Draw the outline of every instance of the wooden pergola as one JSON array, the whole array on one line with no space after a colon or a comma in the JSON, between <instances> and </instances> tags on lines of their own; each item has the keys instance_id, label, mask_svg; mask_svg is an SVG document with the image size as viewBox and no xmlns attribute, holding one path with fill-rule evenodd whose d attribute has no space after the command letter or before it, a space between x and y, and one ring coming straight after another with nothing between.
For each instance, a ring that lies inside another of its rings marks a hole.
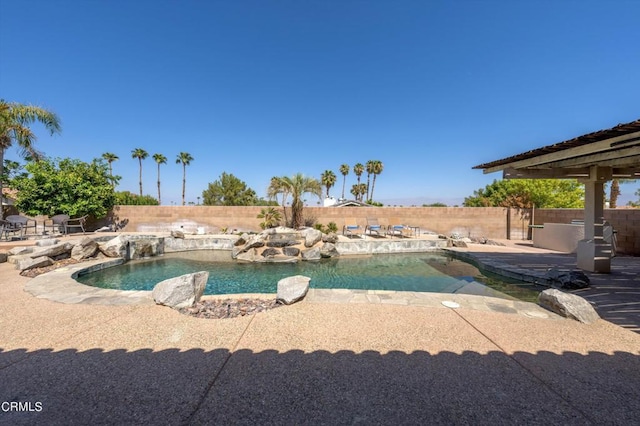
<instances>
[{"instance_id":1,"label":"wooden pergola","mask_svg":"<svg viewBox=\"0 0 640 426\"><path fill-rule=\"evenodd\" d=\"M603 239L604 216L604 185L608 180L625 178L634 179L640 178L640 119L632 122L618 125L612 128L583 135L572 139L473 167L475 169L482 169L485 174L502 171L504 179L518 179L554 178L561 179L576 178L585 184L585 238L578 243L577 256L577 264L580 269L594 272L609 273L611 262L611 245Z\"/></svg>"}]
</instances>

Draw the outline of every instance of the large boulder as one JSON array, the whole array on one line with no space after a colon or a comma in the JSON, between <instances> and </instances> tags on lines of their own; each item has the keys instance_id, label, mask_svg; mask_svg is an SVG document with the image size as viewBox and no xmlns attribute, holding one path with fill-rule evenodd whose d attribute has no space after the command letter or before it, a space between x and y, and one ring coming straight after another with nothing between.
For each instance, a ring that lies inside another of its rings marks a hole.
<instances>
[{"instance_id":1,"label":"large boulder","mask_svg":"<svg viewBox=\"0 0 640 426\"><path fill-rule=\"evenodd\" d=\"M243 246L239 247L237 251L234 248L234 252L241 253L245 252L253 248L257 248L265 246L265 239L266 235L260 234L253 235L248 238Z\"/></svg>"},{"instance_id":2,"label":"large boulder","mask_svg":"<svg viewBox=\"0 0 640 426\"><path fill-rule=\"evenodd\" d=\"M6 253L0 253L0 263L4 263L7 262L8 254Z\"/></svg>"},{"instance_id":3,"label":"large boulder","mask_svg":"<svg viewBox=\"0 0 640 426\"><path fill-rule=\"evenodd\" d=\"M299 241L287 239L283 239L281 240L269 241L265 242L267 247L271 247L282 248L297 245Z\"/></svg>"},{"instance_id":4,"label":"large boulder","mask_svg":"<svg viewBox=\"0 0 640 426\"><path fill-rule=\"evenodd\" d=\"M306 228L300 231L301 236L305 239L304 244L307 248L313 247L316 244L321 241L322 237L322 232L316 229L312 228Z\"/></svg>"},{"instance_id":5,"label":"large boulder","mask_svg":"<svg viewBox=\"0 0 640 426\"><path fill-rule=\"evenodd\" d=\"M56 244L48 247L39 248L35 250L31 253L31 258L44 257L52 257L50 258L58 257L62 255L70 255L72 249L75 244L68 242Z\"/></svg>"},{"instance_id":6,"label":"large boulder","mask_svg":"<svg viewBox=\"0 0 640 426\"><path fill-rule=\"evenodd\" d=\"M184 239L185 237L184 232L179 230L173 230L170 232L170 236L174 238L180 239Z\"/></svg>"},{"instance_id":7,"label":"large boulder","mask_svg":"<svg viewBox=\"0 0 640 426\"><path fill-rule=\"evenodd\" d=\"M307 250L302 250L301 255L302 260L310 261L311 260L320 260L322 256L321 255L320 248L318 247L314 247Z\"/></svg>"},{"instance_id":8,"label":"large boulder","mask_svg":"<svg viewBox=\"0 0 640 426\"><path fill-rule=\"evenodd\" d=\"M103 243L99 244L99 249L105 256L115 258L119 257L127 259L128 245L128 236L120 235L110 240Z\"/></svg>"},{"instance_id":9,"label":"large boulder","mask_svg":"<svg viewBox=\"0 0 640 426\"><path fill-rule=\"evenodd\" d=\"M254 262L258 261L258 255L256 249L252 249L250 250L245 252L239 253L234 257L237 261L250 262Z\"/></svg>"},{"instance_id":10,"label":"large boulder","mask_svg":"<svg viewBox=\"0 0 640 426\"><path fill-rule=\"evenodd\" d=\"M279 250L275 248L271 247L264 249L261 255L264 257L274 257L274 256L282 254L283 253Z\"/></svg>"},{"instance_id":11,"label":"large boulder","mask_svg":"<svg viewBox=\"0 0 640 426\"><path fill-rule=\"evenodd\" d=\"M563 271L560 270L556 267L552 267L547 271L546 276L553 287L568 289L580 289L588 287L590 284L590 279L584 272L579 270Z\"/></svg>"},{"instance_id":12,"label":"large boulder","mask_svg":"<svg viewBox=\"0 0 640 426\"><path fill-rule=\"evenodd\" d=\"M73 246L71 253L71 258L77 260L81 260L93 257L98 251L98 243L93 239L88 237L84 237L80 242Z\"/></svg>"},{"instance_id":13,"label":"large boulder","mask_svg":"<svg viewBox=\"0 0 640 426\"><path fill-rule=\"evenodd\" d=\"M583 298L574 294L566 293L556 289L547 289L540 293L538 297L538 304L543 307L564 317L570 318L586 324L590 324L600 318L595 310L590 303Z\"/></svg>"},{"instance_id":14,"label":"large boulder","mask_svg":"<svg viewBox=\"0 0 640 426\"><path fill-rule=\"evenodd\" d=\"M15 264L17 269L21 271L30 270L28 269L50 266L55 262L52 259L46 256L36 257L37 258L25 257L18 260Z\"/></svg>"},{"instance_id":15,"label":"large boulder","mask_svg":"<svg viewBox=\"0 0 640 426\"><path fill-rule=\"evenodd\" d=\"M338 240L338 235L334 232L330 232L330 233L322 235L322 242L325 242L335 244Z\"/></svg>"},{"instance_id":16,"label":"large boulder","mask_svg":"<svg viewBox=\"0 0 640 426\"><path fill-rule=\"evenodd\" d=\"M243 246L248 241L250 237L248 233L247 234L246 232L241 234L234 244L236 246Z\"/></svg>"},{"instance_id":17,"label":"large boulder","mask_svg":"<svg viewBox=\"0 0 640 426\"><path fill-rule=\"evenodd\" d=\"M297 275L281 279L277 285L277 295L276 297L277 301L281 302L287 305L294 303L304 298L308 291L310 278L302 275Z\"/></svg>"},{"instance_id":18,"label":"large boulder","mask_svg":"<svg viewBox=\"0 0 640 426\"><path fill-rule=\"evenodd\" d=\"M9 250L8 253L11 256L16 256L29 254L33 252L34 248L35 247L27 246L16 246Z\"/></svg>"},{"instance_id":19,"label":"large boulder","mask_svg":"<svg viewBox=\"0 0 640 426\"><path fill-rule=\"evenodd\" d=\"M195 273L187 274L162 281L155 286L152 292L153 300L158 304L176 308L192 307L200 299L203 293L210 273L206 271L201 271Z\"/></svg>"},{"instance_id":20,"label":"large boulder","mask_svg":"<svg viewBox=\"0 0 640 426\"><path fill-rule=\"evenodd\" d=\"M284 247L282 250L283 254L287 256L295 256L295 257L299 256L301 250L295 247Z\"/></svg>"},{"instance_id":21,"label":"large boulder","mask_svg":"<svg viewBox=\"0 0 640 426\"><path fill-rule=\"evenodd\" d=\"M321 257L326 258L336 257L340 255L336 248L334 244L330 243L324 243L320 249L320 253Z\"/></svg>"},{"instance_id":22,"label":"large boulder","mask_svg":"<svg viewBox=\"0 0 640 426\"><path fill-rule=\"evenodd\" d=\"M135 260L162 255L164 252L164 238L151 238L129 239L129 248L128 255L130 260Z\"/></svg>"}]
</instances>

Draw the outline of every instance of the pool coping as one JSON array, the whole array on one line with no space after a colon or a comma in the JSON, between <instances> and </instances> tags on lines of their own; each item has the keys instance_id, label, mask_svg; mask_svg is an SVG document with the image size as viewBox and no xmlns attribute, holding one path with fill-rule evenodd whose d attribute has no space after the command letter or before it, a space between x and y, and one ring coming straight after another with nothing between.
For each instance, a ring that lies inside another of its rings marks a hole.
<instances>
[{"instance_id":1,"label":"pool coping","mask_svg":"<svg viewBox=\"0 0 640 426\"><path fill-rule=\"evenodd\" d=\"M483 295L460 293L441 293L383 290L321 289L310 288L303 303L331 303L380 304L448 308L443 302L454 302L460 308L517 314L538 318L552 318L557 316L534 303L511 299L506 299ZM25 284L24 290L37 298L68 304L119 305L155 305L151 291L102 289L85 285L74 279L83 272L89 272L123 264L124 258L95 260L66 266L35 277ZM276 293L244 293L238 294L206 295L203 300L251 298L275 298Z\"/></svg>"}]
</instances>

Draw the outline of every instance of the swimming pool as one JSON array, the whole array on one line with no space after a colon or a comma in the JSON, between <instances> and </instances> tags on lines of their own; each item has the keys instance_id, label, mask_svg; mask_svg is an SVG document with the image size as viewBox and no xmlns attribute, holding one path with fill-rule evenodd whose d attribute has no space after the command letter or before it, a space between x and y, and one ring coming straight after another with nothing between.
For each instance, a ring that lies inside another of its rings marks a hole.
<instances>
[{"instance_id":1,"label":"swimming pool","mask_svg":"<svg viewBox=\"0 0 640 426\"><path fill-rule=\"evenodd\" d=\"M453 293L460 292L478 292L485 284L511 296L523 300L535 300L537 292L512 283L507 283L485 275L472 265L437 252L394 254L380 254L368 256L354 256L326 259L315 262L281 263L242 263L231 260L230 251L206 250L170 254L142 261L132 261L125 264L78 276L76 281L90 286L121 290L152 290L157 283L168 278L203 270L209 271L209 278L204 294L275 293L279 279L294 275L304 275L311 278L310 288L329 288Z\"/></svg>"}]
</instances>

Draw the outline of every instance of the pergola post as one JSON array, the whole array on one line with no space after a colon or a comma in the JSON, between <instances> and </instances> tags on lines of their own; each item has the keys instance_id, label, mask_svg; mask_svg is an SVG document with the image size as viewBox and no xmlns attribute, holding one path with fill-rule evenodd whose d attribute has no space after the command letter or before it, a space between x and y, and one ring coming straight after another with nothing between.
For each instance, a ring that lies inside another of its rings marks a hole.
<instances>
[{"instance_id":1,"label":"pergola post","mask_svg":"<svg viewBox=\"0 0 640 426\"><path fill-rule=\"evenodd\" d=\"M591 166L588 179L582 180L585 185L584 239L578 242L577 253L577 266L581 269L592 272L605 273L610 273L611 269L611 244L607 243L603 237L604 221L604 185L612 176L612 171L610 167L605 167Z\"/></svg>"}]
</instances>

